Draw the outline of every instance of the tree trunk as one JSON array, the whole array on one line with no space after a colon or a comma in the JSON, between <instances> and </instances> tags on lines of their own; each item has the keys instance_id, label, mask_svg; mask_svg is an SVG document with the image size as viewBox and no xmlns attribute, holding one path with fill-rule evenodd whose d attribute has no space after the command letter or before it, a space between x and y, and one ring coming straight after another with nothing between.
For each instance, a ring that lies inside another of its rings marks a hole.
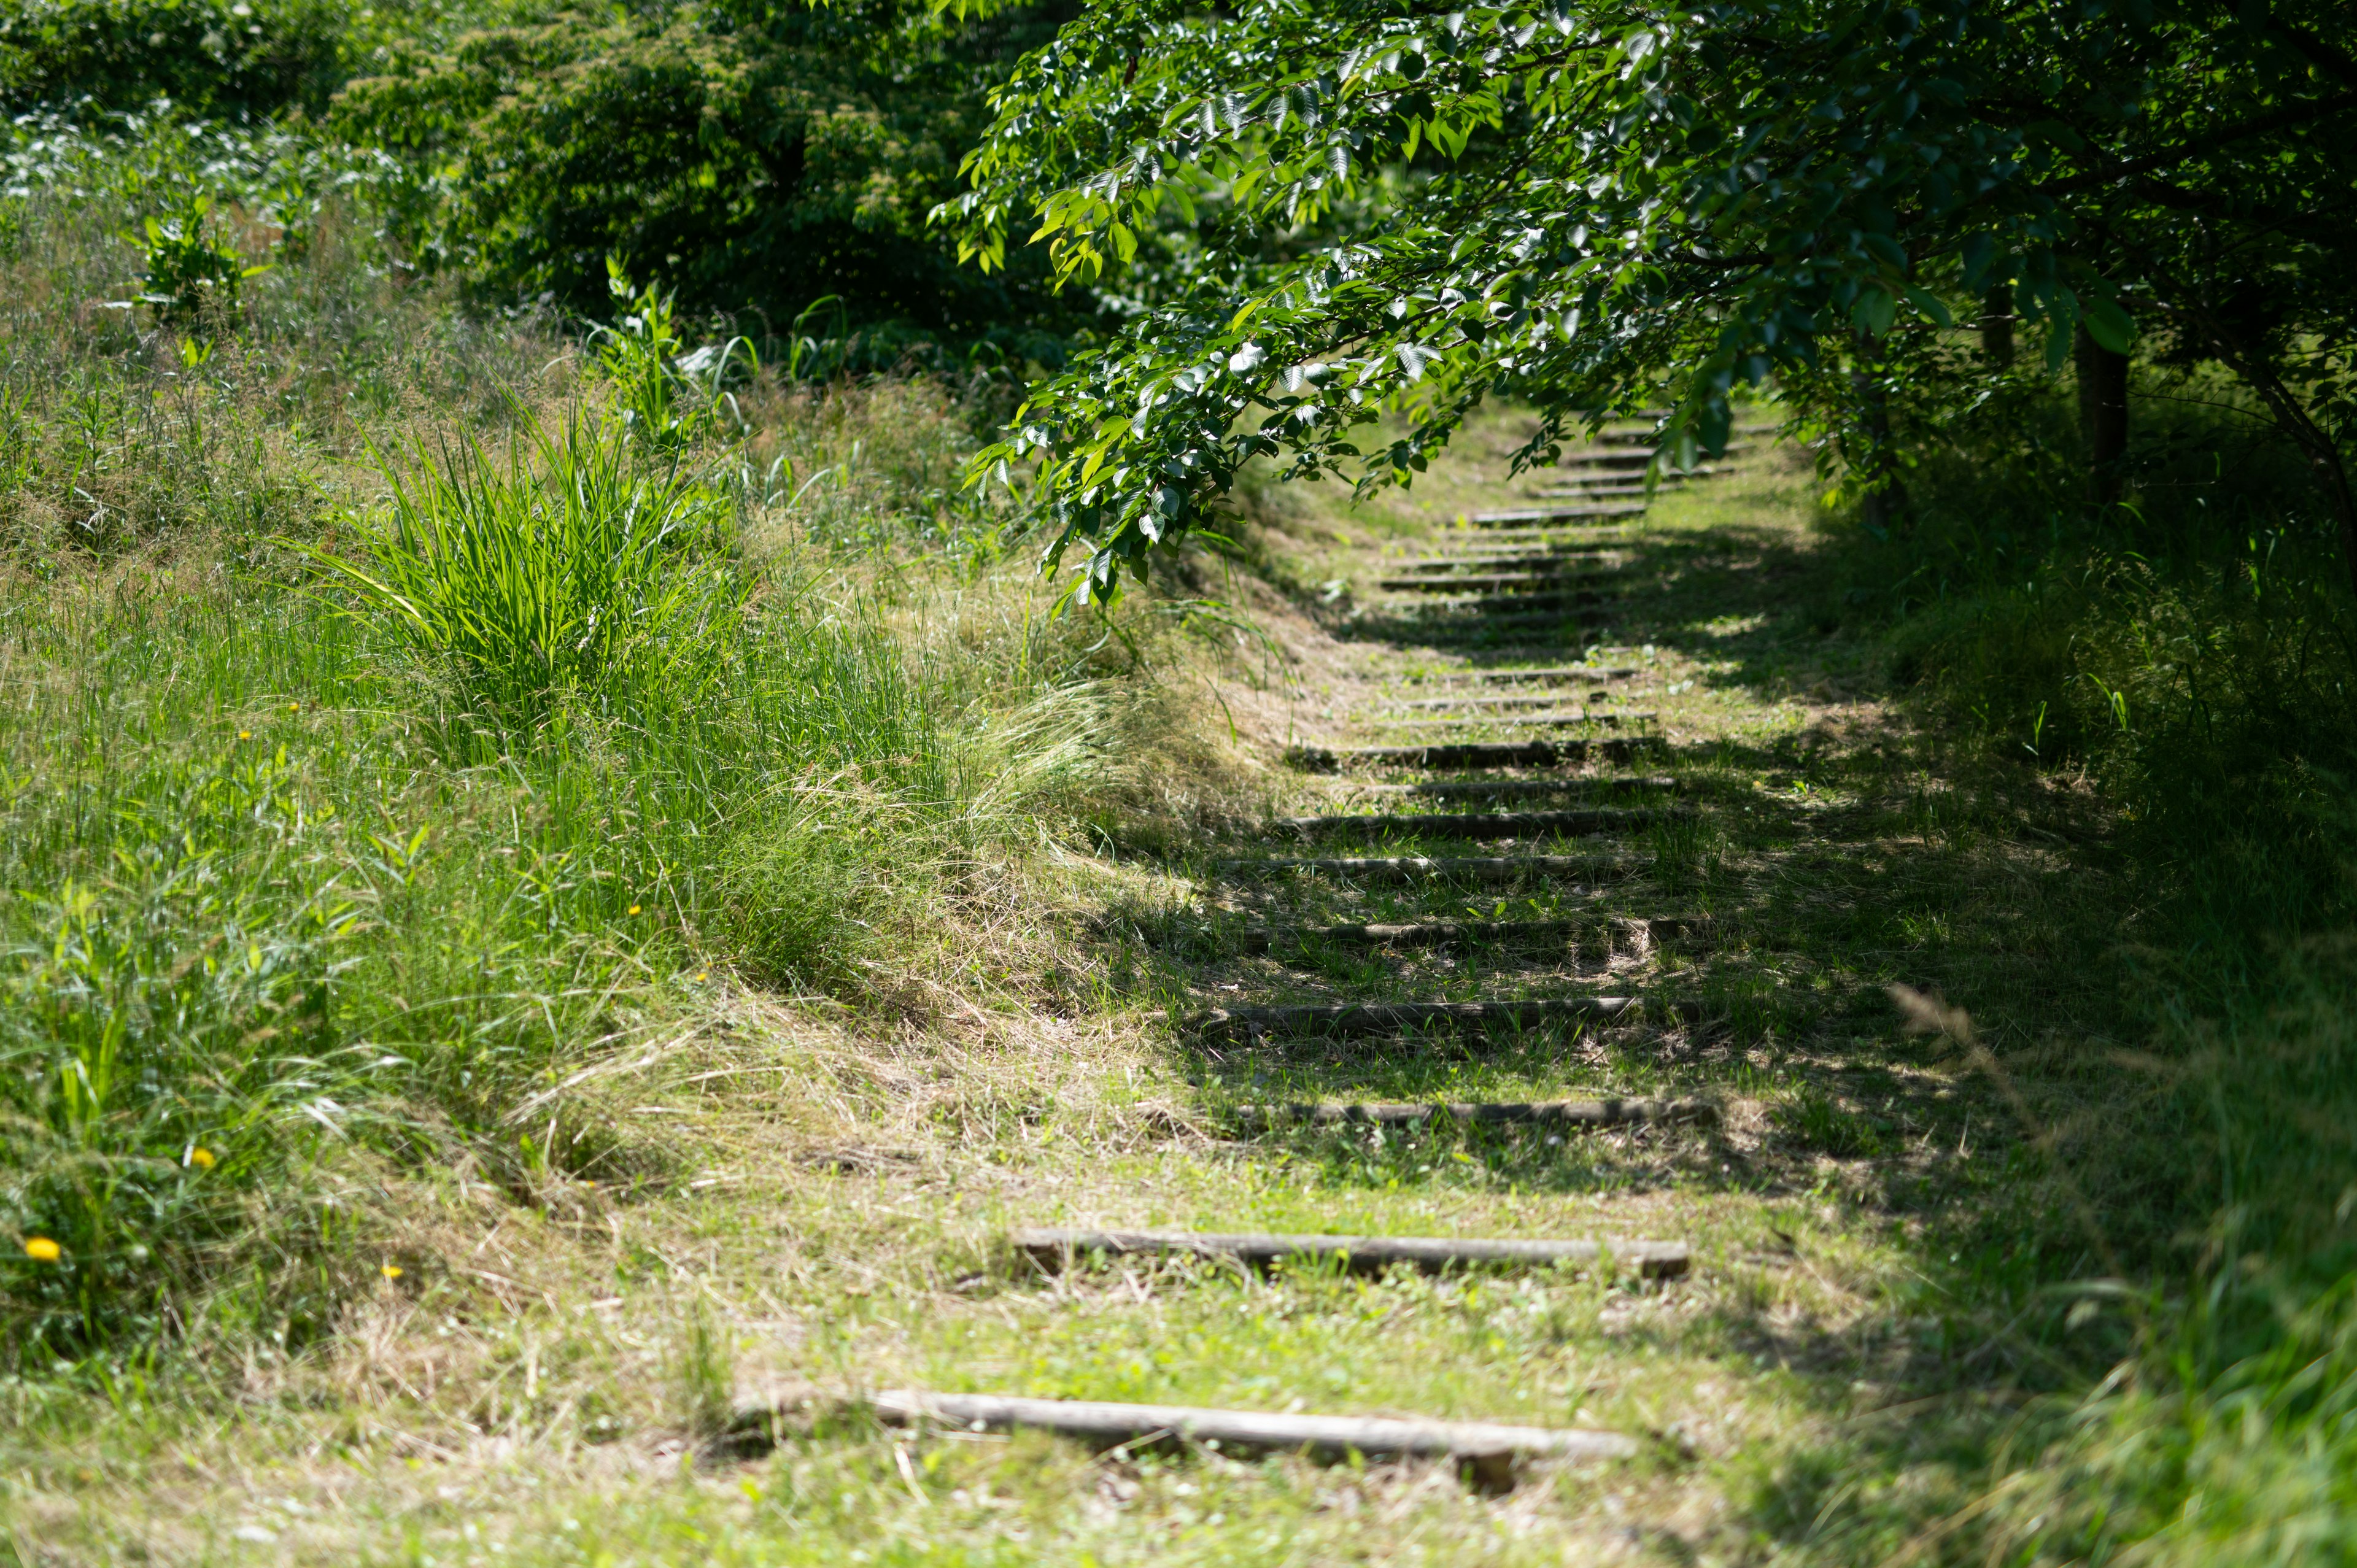
<instances>
[{"instance_id":1,"label":"tree trunk","mask_svg":"<svg viewBox=\"0 0 2357 1568\"><path fill-rule=\"evenodd\" d=\"M2000 368L2010 367L2015 354L2015 315L2010 288L2001 287L1990 291L1986 297L1984 313L1979 322L1983 357L1992 365Z\"/></svg>"},{"instance_id":2,"label":"tree trunk","mask_svg":"<svg viewBox=\"0 0 2357 1568\"><path fill-rule=\"evenodd\" d=\"M1892 447L1892 424L1883 371L1883 344L1879 338L1861 331L1854 335L1859 366L1851 374L1853 389L1864 409L1867 488L1861 503L1861 521L1878 538L1888 538L1902 523L1906 510L1906 494Z\"/></svg>"},{"instance_id":3,"label":"tree trunk","mask_svg":"<svg viewBox=\"0 0 2357 1568\"><path fill-rule=\"evenodd\" d=\"M2083 324L2077 328L2074 344L2082 433L2088 454L2089 498L2096 505L2109 505L2119 499L2128 429L2126 404L2128 358L2098 345Z\"/></svg>"}]
</instances>

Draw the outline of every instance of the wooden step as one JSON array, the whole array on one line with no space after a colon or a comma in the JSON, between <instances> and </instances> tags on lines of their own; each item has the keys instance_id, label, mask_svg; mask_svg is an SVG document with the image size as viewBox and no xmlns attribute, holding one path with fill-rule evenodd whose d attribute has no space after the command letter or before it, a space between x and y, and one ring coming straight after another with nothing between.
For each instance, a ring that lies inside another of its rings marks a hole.
<instances>
[{"instance_id":1,"label":"wooden step","mask_svg":"<svg viewBox=\"0 0 2357 1568\"><path fill-rule=\"evenodd\" d=\"M1547 586L1534 583L1520 592L1485 592L1481 596L1453 599L1446 602L1413 601L1395 609L1401 618L1413 621L1461 618L1498 612L1504 614L1544 609L1561 611L1590 609L1612 602L1614 596L1601 588ZM1422 585L1409 591L1419 593L1458 593L1458 585L1443 582L1437 587Z\"/></svg>"},{"instance_id":2,"label":"wooden step","mask_svg":"<svg viewBox=\"0 0 2357 1568\"><path fill-rule=\"evenodd\" d=\"M1376 729L1453 729L1520 726L1557 727L1639 725L1656 722L1658 715L1651 711L1620 713L1584 711L1552 714L1504 714L1495 716L1458 718L1426 717L1362 721L1361 727Z\"/></svg>"},{"instance_id":3,"label":"wooden step","mask_svg":"<svg viewBox=\"0 0 2357 1568\"><path fill-rule=\"evenodd\" d=\"M1366 783L1340 786L1351 794L1400 794L1436 799L1547 797L1574 794L1675 790L1680 781L1672 776L1622 777L1619 776L1584 777L1574 776L1551 779L1437 780L1411 783Z\"/></svg>"},{"instance_id":4,"label":"wooden step","mask_svg":"<svg viewBox=\"0 0 2357 1568\"><path fill-rule=\"evenodd\" d=\"M1479 527L1567 521L1587 518L1623 517L1641 514L1648 509L1642 504L1614 503L1589 505L1569 505L1469 513L1469 521Z\"/></svg>"},{"instance_id":5,"label":"wooden step","mask_svg":"<svg viewBox=\"0 0 2357 1568\"><path fill-rule=\"evenodd\" d=\"M1041 1430L1102 1447L1137 1451L1205 1445L1228 1454L1298 1453L1321 1461L1417 1458L1454 1461L1478 1485L1498 1489L1512 1485L1519 1467L1527 1461L1626 1458L1640 1451L1633 1440L1609 1432L1492 1423L1266 1412L1191 1407L903 1390L874 1391L856 1400L827 1398L801 1384L748 1396L734 1405L728 1435L731 1449L742 1453L774 1444L820 1414L864 1412L885 1424L959 1432Z\"/></svg>"},{"instance_id":6,"label":"wooden step","mask_svg":"<svg viewBox=\"0 0 2357 1568\"><path fill-rule=\"evenodd\" d=\"M1710 1101L1690 1098L1665 1100L1629 1099L1576 1100L1514 1102L1300 1102L1238 1106L1232 1115L1245 1125L1266 1127L1290 1124L1416 1126L1441 1120L1486 1124L1546 1124L1594 1129L1642 1124L1716 1125L1722 1118L1718 1106Z\"/></svg>"},{"instance_id":7,"label":"wooden step","mask_svg":"<svg viewBox=\"0 0 2357 1568\"><path fill-rule=\"evenodd\" d=\"M1618 762L1630 761L1641 748L1660 745L1657 736L1606 739L1527 739L1340 747L1304 745L1288 747L1286 760L1307 771L1332 771L1347 766L1383 766L1427 768L1441 771L1515 767L1536 767L1587 761L1593 756Z\"/></svg>"},{"instance_id":8,"label":"wooden step","mask_svg":"<svg viewBox=\"0 0 2357 1568\"><path fill-rule=\"evenodd\" d=\"M1595 808L1576 810L1450 813L1373 813L1304 816L1275 819L1271 824L1272 832L1307 839L1340 836L1396 834L1427 837L1487 838L1538 836L1552 834L1587 835L1633 831L1664 820L1673 811Z\"/></svg>"},{"instance_id":9,"label":"wooden step","mask_svg":"<svg viewBox=\"0 0 2357 1568\"><path fill-rule=\"evenodd\" d=\"M1389 592L1446 594L1486 592L1505 593L1517 588L1538 588L1558 596L1566 580L1609 579L1610 572L1459 572L1454 574L1434 571L1415 575L1388 577L1378 580L1378 589Z\"/></svg>"},{"instance_id":10,"label":"wooden step","mask_svg":"<svg viewBox=\"0 0 2357 1568\"><path fill-rule=\"evenodd\" d=\"M1530 694L1491 696L1459 696L1408 700L1395 704L1395 710L1449 711L1475 709L1498 711L1543 707L1561 701L1560 694L1539 693Z\"/></svg>"},{"instance_id":11,"label":"wooden step","mask_svg":"<svg viewBox=\"0 0 2357 1568\"><path fill-rule=\"evenodd\" d=\"M1607 1025L1631 1020L1649 1009L1678 1016L1699 1015L1698 1004L1647 1002L1630 996L1587 996L1485 1002L1402 1002L1277 1005L1211 1010L1193 1020L1189 1032L1200 1037L1247 1038L1261 1035L1336 1036L1419 1033L1443 1026L1481 1032L1530 1030L1558 1024Z\"/></svg>"},{"instance_id":12,"label":"wooden step","mask_svg":"<svg viewBox=\"0 0 2357 1568\"><path fill-rule=\"evenodd\" d=\"M1530 668L1460 669L1425 678L1433 683L1453 681L1467 682L1499 683L1524 682L1562 682L1567 683L1598 681L1609 682L1634 678L1653 672L1646 667L1602 666L1577 664Z\"/></svg>"},{"instance_id":13,"label":"wooden step","mask_svg":"<svg viewBox=\"0 0 2357 1568\"><path fill-rule=\"evenodd\" d=\"M1463 575L1469 567L1482 569L1534 568L1547 575L1567 575L1550 571L1555 566L1582 566L1615 552L1567 549L1560 551L1477 551L1457 552L1401 564L1396 570L1426 576Z\"/></svg>"},{"instance_id":14,"label":"wooden step","mask_svg":"<svg viewBox=\"0 0 2357 1568\"><path fill-rule=\"evenodd\" d=\"M1236 945L1244 951L1265 951L1286 942L1323 941L1340 945L1374 945L1413 947L1444 946L1461 941L1491 942L1502 945L1566 940L1585 935L1601 936L1609 942L1617 937L1623 950L1651 944L1649 923L1623 918L1508 921L1444 921L1399 924L1361 924L1311 928L1250 929L1237 934Z\"/></svg>"},{"instance_id":15,"label":"wooden step","mask_svg":"<svg viewBox=\"0 0 2357 1568\"><path fill-rule=\"evenodd\" d=\"M1379 1273L1400 1264L1433 1273L1479 1264L1517 1264L1526 1266L1594 1265L1607 1258L1649 1279L1686 1274L1692 1259L1688 1245L1675 1240L1509 1240L1405 1237L1361 1237L1318 1234L1196 1232L1172 1230L1118 1230L1031 1227L1012 1234L1010 1247L1044 1268L1066 1267L1086 1255L1187 1257L1232 1261L1263 1271L1290 1260L1335 1261L1351 1273Z\"/></svg>"},{"instance_id":16,"label":"wooden step","mask_svg":"<svg viewBox=\"0 0 2357 1568\"><path fill-rule=\"evenodd\" d=\"M1400 637L1421 639L1433 647L1442 645L1432 639L1444 639L1452 646L1514 631L1527 632L1545 628L1584 628L1613 623L1623 605L1619 601L1586 606L1566 606L1537 611L1509 609L1494 599L1438 606L1418 605L1401 607L1406 611L1391 618Z\"/></svg>"},{"instance_id":17,"label":"wooden step","mask_svg":"<svg viewBox=\"0 0 2357 1568\"><path fill-rule=\"evenodd\" d=\"M1468 881L1487 884L1519 883L1529 877L1593 882L1621 879L1637 875L1640 868L1636 862L1615 857L1527 854L1510 856L1395 856L1292 859L1233 859L1218 862L1216 869L1224 875L1324 875L1358 881L1403 882L1426 879Z\"/></svg>"}]
</instances>

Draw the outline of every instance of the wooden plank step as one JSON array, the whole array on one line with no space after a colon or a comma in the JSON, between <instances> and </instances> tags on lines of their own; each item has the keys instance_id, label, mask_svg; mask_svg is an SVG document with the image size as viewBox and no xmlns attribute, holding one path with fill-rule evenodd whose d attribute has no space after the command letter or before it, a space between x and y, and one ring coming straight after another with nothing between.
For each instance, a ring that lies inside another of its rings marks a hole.
<instances>
[{"instance_id":1,"label":"wooden plank step","mask_svg":"<svg viewBox=\"0 0 2357 1568\"><path fill-rule=\"evenodd\" d=\"M1268 1412L1179 1406L899 1390L872 1392L857 1400L825 1399L802 1386L760 1393L734 1406L729 1435L739 1449L776 1441L821 1409L867 1412L887 1425L960 1431L1042 1430L1099 1446L1136 1450L1211 1444L1229 1454L1299 1453L1318 1460L1422 1458L1454 1461L1480 1486L1511 1487L1520 1466L1529 1461L1626 1458L1640 1452L1635 1441L1610 1432L1494 1423Z\"/></svg>"},{"instance_id":2,"label":"wooden plank step","mask_svg":"<svg viewBox=\"0 0 2357 1568\"><path fill-rule=\"evenodd\" d=\"M1544 707L1562 701L1560 694L1544 692L1525 694L1503 695L1467 695L1407 700L1395 703L1394 710L1450 711L1471 709L1499 711Z\"/></svg>"},{"instance_id":3,"label":"wooden plank step","mask_svg":"<svg viewBox=\"0 0 2357 1568\"><path fill-rule=\"evenodd\" d=\"M1722 1119L1718 1105L1707 1100L1688 1098L1662 1100L1634 1099L1569 1100L1515 1102L1297 1102L1239 1106L1232 1114L1240 1122L1265 1127L1290 1124L1416 1126L1443 1119L1480 1124L1543 1124L1591 1129L1645 1124L1715 1125Z\"/></svg>"},{"instance_id":4,"label":"wooden plank step","mask_svg":"<svg viewBox=\"0 0 2357 1568\"><path fill-rule=\"evenodd\" d=\"M1539 587L1553 596L1565 591L1559 586L1566 582L1606 578L1611 575L1602 572L1568 572L1532 571L1528 572L1433 573L1416 575L1380 578L1377 588L1388 592L1439 594L1510 591L1518 588Z\"/></svg>"},{"instance_id":5,"label":"wooden plank step","mask_svg":"<svg viewBox=\"0 0 2357 1568\"><path fill-rule=\"evenodd\" d=\"M1230 876L1294 874L1325 875L1361 881L1403 882L1427 879L1461 880L1490 884L1520 882L1527 878L1563 878L1591 881L1614 880L1637 875L1638 863L1615 857L1527 854L1512 856L1401 856L1296 859L1234 859L1219 862L1216 869Z\"/></svg>"},{"instance_id":6,"label":"wooden plank step","mask_svg":"<svg viewBox=\"0 0 2357 1568\"><path fill-rule=\"evenodd\" d=\"M1355 1036L1417 1032L1446 1025L1480 1031L1533 1029L1554 1024L1609 1025L1631 1019L1650 1008L1679 1016L1699 1015L1698 1004L1646 1002L1631 996L1587 996L1486 1002L1457 1002L1321 1004L1212 1009L1192 1021L1189 1033L1206 1037L1232 1038L1257 1036Z\"/></svg>"},{"instance_id":7,"label":"wooden plank step","mask_svg":"<svg viewBox=\"0 0 2357 1568\"><path fill-rule=\"evenodd\" d=\"M1639 677L1651 672L1643 667L1604 667L1577 664L1533 668L1470 669L1448 671L1447 675L1431 677L1434 681L1455 680L1469 682L1481 682L1618 681Z\"/></svg>"},{"instance_id":8,"label":"wooden plank step","mask_svg":"<svg viewBox=\"0 0 2357 1568\"><path fill-rule=\"evenodd\" d=\"M1286 760L1308 771L1332 771L1344 766L1384 766L1450 770L1515 767L1535 767L1587 761L1592 756L1626 763L1642 747L1660 745L1657 737L1602 739L1526 739L1340 747L1306 745L1288 747Z\"/></svg>"},{"instance_id":9,"label":"wooden plank step","mask_svg":"<svg viewBox=\"0 0 2357 1568\"><path fill-rule=\"evenodd\" d=\"M1346 945L1438 946L1463 940L1511 943L1566 939L1581 935L1601 935L1609 940L1617 936L1624 948L1637 946L1635 939L1641 934L1650 945L1648 923L1633 920L1588 918L1511 921L1445 921L1396 924L1354 924L1316 928L1249 929L1237 934L1237 945L1245 951L1265 951L1284 939L1297 941L1319 940Z\"/></svg>"},{"instance_id":10,"label":"wooden plank step","mask_svg":"<svg viewBox=\"0 0 2357 1568\"><path fill-rule=\"evenodd\" d=\"M1613 622L1618 605L1569 606L1541 611L1518 611L1504 609L1497 600L1482 600L1442 606L1422 605L1405 607L1408 612L1393 618L1399 636L1427 639L1445 638L1452 644L1490 636L1510 631L1529 631L1544 628L1588 628Z\"/></svg>"},{"instance_id":11,"label":"wooden plank step","mask_svg":"<svg viewBox=\"0 0 2357 1568\"><path fill-rule=\"evenodd\" d=\"M1643 504L1601 503L1593 505L1573 505L1476 512L1469 514L1469 521L1477 527L1491 527L1502 525L1540 523L1591 518L1620 517L1641 514L1647 510Z\"/></svg>"},{"instance_id":12,"label":"wooden plank step","mask_svg":"<svg viewBox=\"0 0 2357 1568\"><path fill-rule=\"evenodd\" d=\"M1570 549L1601 536L1611 542L1598 549L1627 549L1640 542L1640 536L1627 529L1617 527L1600 533L1589 533L1583 525L1572 524L1551 527L1501 527L1482 532L1483 544L1500 550ZM1467 535L1454 532L1439 536L1438 542L1444 545Z\"/></svg>"},{"instance_id":13,"label":"wooden plank step","mask_svg":"<svg viewBox=\"0 0 2357 1568\"><path fill-rule=\"evenodd\" d=\"M1438 576L1462 574L1467 567L1495 568L1530 567L1547 570L1556 566L1582 566L1618 553L1595 549L1534 550L1450 552L1441 555L1404 563L1395 568L1403 573Z\"/></svg>"},{"instance_id":14,"label":"wooden plank step","mask_svg":"<svg viewBox=\"0 0 2357 1568\"><path fill-rule=\"evenodd\" d=\"M1030 1227L1013 1233L1010 1246L1044 1268L1067 1267L1084 1255L1189 1257L1233 1261L1263 1270L1286 1260L1337 1260L1349 1273L1377 1273L1400 1264L1431 1272L1478 1264L1594 1265L1606 1258L1647 1278L1676 1277L1689 1272L1691 1249L1682 1241L1638 1240L1465 1239L1414 1237L1361 1237L1318 1234L1196 1232L1172 1230L1121 1230Z\"/></svg>"},{"instance_id":15,"label":"wooden plank step","mask_svg":"<svg viewBox=\"0 0 2357 1568\"><path fill-rule=\"evenodd\" d=\"M1671 811L1593 808L1574 810L1448 813L1362 813L1288 817L1273 820L1269 831L1303 839L1360 834L1411 834L1427 837L1478 838L1518 837L1552 834L1584 835L1625 832L1650 825L1674 813Z\"/></svg>"},{"instance_id":16,"label":"wooden plank step","mask_svg":"<svg viewBox=\"0 0 2357 1568\"><path fill-rule=\"evenodd\" d=\"M1342 788L1351 794L1400 794L1436 799L1547 797L1573 794L1675 790L1680 782L1672 776L1640 776L1570 777L1534 779L1478 779L1347 785Z\"/></svg>"},{"instance_id":17,"label":"wooden plank step","mask_svg":"<svg viewBox=\"0 0 2357 1568\"><path fill-rule=\"evenodd\" d=\"M1652 711L1618 713L1584 711L1552 714L1506 714L1492 716L1456 718L1423 717L1363 721L1361 727L1376 729L1454 729L1515 726L1569 727L1594 725L1608 727L1652 724L1659 716Z\"/></svg>"},{"instance_id":18,"label":"wooden plank step","mask_svg":"<svg viewBox=\"0 0 2357 1568\"><path fill-rule=\"evenodd\" d=\"M1454 599L1445 603L1413 602L1400 607L1409 618L1458 618L1493 611L1511 612L1545 608L1588 608L1609 603L1612 596L1603 589L1535 586L1513 592L1484 592L1482 596ZM1438 589L1421 585L1406 591L1420 593L1456 592L1456 585L1443 582ZM1411 580L1422 585L1423 579Z\"/></svg>"}]
</instances>

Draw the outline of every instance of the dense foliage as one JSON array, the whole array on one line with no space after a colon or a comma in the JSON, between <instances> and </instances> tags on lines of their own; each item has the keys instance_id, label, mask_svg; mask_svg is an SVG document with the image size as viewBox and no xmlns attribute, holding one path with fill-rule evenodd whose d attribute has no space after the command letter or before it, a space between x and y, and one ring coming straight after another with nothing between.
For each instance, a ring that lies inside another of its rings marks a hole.
<instances>
[{"instance_id":1,"label":"dense foliage","mask_svg":"<svg viewBox=\"0 0 2357 1568\"><path fill-rule=\"evenodd\" d=\"M659 277L688 311L745 313L758 336L780 335L813 306L837 306L852 326L896 323L878 357L909 337L995 344L1018 357L1054 357L1049 328L1070 331L1089 317L1086 302L1051 303L1036 265L989 277L957 265L949 242L928 231L927 213L953 192L960 157L987 121L984 94L1025 48L1052 34L1054 16L1030 9L963 24L885 0L835 6L693 5L639 14L575 15L474 32L447 52L399 51L339 95L330 122L343 137L386 149L447 186L447 199L420 212L404 233L418 259L461 266L487 299L545 299L571 310L602 313L610 256L639 278Z\"/></svg>"},{"instance_id":2,"label":"dense foliage","mask_svg":"<svg viewBox=\"0 0 2357 1568\"><path fill-rule=\"evenodd\" d=\"M2357 524L2334 435L2348 424L2357 305L2346 175L2357 166L2357 70L2319 0L2060 8L2038 4L1658 5L1654 0L1460 9L1400 0L1336 5L1271 0L1212 14L1157 0L1110 0L1028 61L1007 89L959 208L970 252L995 265L1036 225L1063 278L1088 278L1132 261L1143 236L1209 202L1230 209L1227 248L1108 346L1036 393L1014 437L989 459L1040 457L1069 541L1093 546L1082 590L1099 594L1202 516L1245 460L1279 454L1294 474L1351 470L1365 483L1407 478L1486 395L1527 397L1547 415L1525 456L1542 461L1570 425L1664 401L1663 451L1677 464L1723 446L1739 389L1778 381L1835 427L1859 489L1888 499L1900 480L1895 404L1967 404L2003 367L2004 352L1970 359L1945 334L1962 318L2024 319L2042 334L2045 367L2116 368L2145 320L2179 356L2222 361L2244 377L2316 467L2357 550ZM1329 242L1273 247L1379 180L1390 186L1379 214ZM1354 433L1396 403L1415 414L1403 435L1361 453Z\"/></svg>"},{"instance_id":3,"label":"dense foliage","mask_svg":"<svg viewBox=\"0 0 2357 1568\"><path fill-rule=\"evenodd\" d=\"M238 117L273 113L296 104L317 110L342 80L350 15L338 0L35 0L0 9L0 108L17 113L38 104L89 101L117 109L138 108L161 96L197 112Z\"/></svg>"}]
</instances>

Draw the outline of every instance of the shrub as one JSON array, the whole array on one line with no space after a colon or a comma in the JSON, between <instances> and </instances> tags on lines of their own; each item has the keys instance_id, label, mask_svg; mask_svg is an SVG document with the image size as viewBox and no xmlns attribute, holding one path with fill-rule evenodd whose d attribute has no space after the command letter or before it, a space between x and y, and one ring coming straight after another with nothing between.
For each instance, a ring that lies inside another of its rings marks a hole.
<instances>
[{"instance_id":1,"label":"shrub","mask_svg":"<svg viewBox=\"0 0 2357 1568\"><path fill-rule=\"evenodd\" d=\"M866 362L885 368L920 341L993 341L1017 357L1053 354L1052 335L1084 324L1086 313L1053 300L1035 272L989 277L956 264L953 244L928 228L929 210L958 190L957 166L985 118L985 91L1052 27L1044 13L1020 7L967 23L881 0L820 8L685 7L619 21L584 17L484 30L442 54L410 50L339 94L330 123L342 135L422 166L452 167L451 198L408 235L419 254L462 267L477 290L499 300L538 296L583 316L603 313L611 255L635 278L659 281L688 312L748 312L779 331L825 295L844 301L851 328L867 334Z\"/></svg>"},{"instance_id":2,"label":"shrub","mask_svg":"<svg viewBox=\"0 0 2357 1568\"><path fill-rule=\"evenodd\" d=\"M348 11L338 0L12 0L0 13L0 106L12 115L35 107L88 99L106 107L133 109L161 96L197 113L235 117L267 115L297 105L317 113L341 81Z\"/></svg>"}]
</instances>

